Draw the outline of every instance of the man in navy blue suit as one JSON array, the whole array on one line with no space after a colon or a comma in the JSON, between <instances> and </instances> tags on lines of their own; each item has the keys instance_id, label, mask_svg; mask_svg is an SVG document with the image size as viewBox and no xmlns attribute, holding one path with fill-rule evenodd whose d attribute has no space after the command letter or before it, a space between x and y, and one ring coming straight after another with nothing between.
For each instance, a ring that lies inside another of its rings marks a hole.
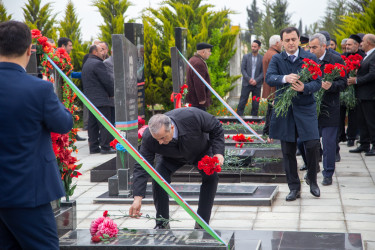
<instances>
[{"instance_id":1,"label":"man in navy blue suit","mask_svg":"<svg viewBox=\"0 0 375 250\"><path fill-rule=\"evenodd\" d=\"M65 195L55 156L53 152L50 133L66 133L70 131L73 125L72 117L69 111L61 104L53 90L53 85L36 77L27 74L25 70L31 54L31 32L25 23L14 21L0 23L0 249L59 249L56 223L50 202Z\"/></svg>"}]
</instances>

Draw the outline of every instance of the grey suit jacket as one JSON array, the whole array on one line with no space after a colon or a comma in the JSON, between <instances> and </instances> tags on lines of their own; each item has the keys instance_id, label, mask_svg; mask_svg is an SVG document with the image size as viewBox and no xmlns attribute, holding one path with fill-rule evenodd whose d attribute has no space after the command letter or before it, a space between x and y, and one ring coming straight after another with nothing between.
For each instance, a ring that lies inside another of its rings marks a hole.
<instances>
[{"instance_id":1,"label":"grey suit jacket","mask_svg":"<svg viewBox=\"0 0 375 250\"><path fill-rule=\"evenodd\" d=\"M252 53L250 53L245 55L244 54L241 66L241 70L243 77L242 85L245 86L249 86L249 80L251 79L252 71ZM256 87L259 88L262 86L263 82L264 75L263 74L263 66L262 62L264 57L258 54L257 57L256 67L255 74Z\"/></svg>"},{"instance_id":2,"label":"grey suit jacket","mask_svg":"<svg viewBox=\"0 0 375 250\"><path fill-rule=\"evenodd\" d=\"M104 60L103 62L106 67L108 73L110 77L112 82L114 82L114 71L113 58L111 55L110 57Z\"/></svg>"}]
</instances>

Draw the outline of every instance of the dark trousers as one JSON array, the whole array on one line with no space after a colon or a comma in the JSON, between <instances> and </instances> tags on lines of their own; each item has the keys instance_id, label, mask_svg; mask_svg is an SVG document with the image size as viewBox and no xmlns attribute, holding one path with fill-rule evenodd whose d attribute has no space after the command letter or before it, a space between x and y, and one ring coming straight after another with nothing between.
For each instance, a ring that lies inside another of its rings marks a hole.
<instances>
[{"instance_id":1,"label":"dark trousers","mask_svg":"<svg viewBox=\"0 0 375 250\"><path fill-rule=\"evenodd\" d=\"M271 101L268 101L267 111L265 119L265 124L263 130L263 134L268 135L269 135L269 131L271 116L272 116L273 106Z\"/></svg>"},{"instance_id":2,"label":"dark trousers","mask_svg":"<svg viewBox=\"0 0 375 250\"><path fill-rule=\"evenodd\" d=\"M0 250L19 250L26 250L55 249L59 249L59 241L57 233L57 227L54 215L50 203L33 208L0 208Z\"/></svg>"},{"instance_id":3,"label":"dark trousers","mask_svg":"<svg viewBox=\"0 0 375 250\"><path fill-rule=\"evenodd\" d=\"M360 142L361 146L368 147L370 143L375 146L375 101L373 100L360 100L359 103L357 111L358 111L357 116L357 120L359 125L360 135Z\"/></svg>"},{"instance_id":4,"label":"dark trousers","mask_svg":"<svg viewBox=\"0 0 375 250\"><path fill-rule=\"evenodd\" d=\"M113 139L113 137L102 124L98 121L94 115L90 112L89 114L88 129L88 137L89 147L90 151L95 151L99 149L100 145L101 149L106 150L110 149L110 143ZM107 107L98 107L98 110L107 118L109 122L112 122L112 117L113 108L109 106L105 106Z\"/></svg>"},{"instance_id":5,"label":"dark trousers","mask_svg":"<svg viewBox=\"0 0 375 250\"><path fill-rule=\"evenodd\" d=\"M332 177L333 174L335 170L336 144L337 146L337 133L338 127L320 127L320 133L322 138L323 150L323 171L322 173L324 177Z\"/></svg>"},{"instance_id":6,"label":"dark trousers","mask_svg":"<svg viewBox=\"0 0 375 250\"><path fill-rule=\"evenodd\" d=\"M242 86L241 94L239 103L237 109L237 114L241 116L243 116L244 111L246 104L247 104L250 93L252 93L252 97L256 96L257 98L260 97L261 89L260 87L249 85L245 86ZM258 114L259 104L260 103L255 100L253 100L252 103L251 116L257 116Z\"/></svg>"},{"instance_id":7,"label":"dark trousers","mask_svg":"<svg viewBox=\"0 0 375 250\"><path fill-rule=\"evenodd\" d=\"M281 146L283 157L283 166L286 173L287 180L288 184L290 190L301 190L301 185L297 169L297 163L296 154L297 142L291 142L281 141ZM307 175L311 183L316 183L317 179L317 169L319 166L319 140L311 140L309 141L304 141L303 144L306 151L306 165L308 170Z\"/></svg>"},{"instance_id":8,"label":"dark trousers","mask_svg":"<svg viewBox=\"0 0 375 250\"><path fill-rule=\"evenodd\" d=\"M340 105L340 124L338 132L338 140L341 141L345 141L345 139L350 140L355 140L357 135L358 135L358 124L356 112L358 106L352 109L348 109L345 105ZM345 125L346 111L348 110L348 124L347 129L345 134Z\"/></svg>"},{"instance_id":9,"label":"dark trousers","mask_svg":"<svg viewBox=\"0 0 375 250\"><path fill-rule=\"evenodd\" d=\"M204 221L208 224L210 219L212 209L217 188L219 178L216 172L211 175L206 175L203 171L199 171L202 177L202 181L199 198L198 209L197 213L199 214ZM169 198L168 194L164 191L160 185L153 181L153 197L156 210L156 217L158 218L162 217L168 219L169 219ZM161 176L169 183L171 183L171 177L175 171L176 171L187 162L181 160L161 157L157 164L156 169ZM160 225L164 222L160 221L157 221L156 224Z\"/></svg>"}]
</instances>

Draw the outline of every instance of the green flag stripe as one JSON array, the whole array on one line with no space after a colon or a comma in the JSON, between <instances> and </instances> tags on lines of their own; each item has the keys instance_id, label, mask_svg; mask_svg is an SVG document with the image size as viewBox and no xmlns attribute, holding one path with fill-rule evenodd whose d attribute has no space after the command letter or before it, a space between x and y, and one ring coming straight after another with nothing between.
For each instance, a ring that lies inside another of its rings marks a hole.
<instances>
[{"instance_id":1,"label":"green flag stripe","mask_svg":"<svg viewBox=\"0 0 375 250\"><path fill-rule=\"evenodd\" d=\"M179 205L183 207L186 212L213 237L220 242L225 245L229 249L230 246L224 242L218 234L193 210L190 206L170 185L139 153L115 128L100 112L63 72L58 67L49 57L45 55L47 59L64 79L69 86L83 103L102 124L118 141L130 154L147 172Z\"/></svg>"}]
</instances>

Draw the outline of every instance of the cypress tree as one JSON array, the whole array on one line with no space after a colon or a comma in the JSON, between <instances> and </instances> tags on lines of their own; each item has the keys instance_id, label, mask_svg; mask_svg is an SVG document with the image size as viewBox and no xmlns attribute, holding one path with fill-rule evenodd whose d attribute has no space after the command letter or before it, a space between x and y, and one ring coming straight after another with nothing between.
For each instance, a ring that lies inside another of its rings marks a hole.
<instances>
[{"instance_id":1,"label":"cypress tree","mask_svg":"<svg viewBox=\"0 0 375 250\"><path fill-rule=\"evenodd\" d=\"M7 11L2 1L3 0L0 0L0 22L4 22L12 19L12 15L10 13L8 16Z\"/></svg>"}]
</instances>

